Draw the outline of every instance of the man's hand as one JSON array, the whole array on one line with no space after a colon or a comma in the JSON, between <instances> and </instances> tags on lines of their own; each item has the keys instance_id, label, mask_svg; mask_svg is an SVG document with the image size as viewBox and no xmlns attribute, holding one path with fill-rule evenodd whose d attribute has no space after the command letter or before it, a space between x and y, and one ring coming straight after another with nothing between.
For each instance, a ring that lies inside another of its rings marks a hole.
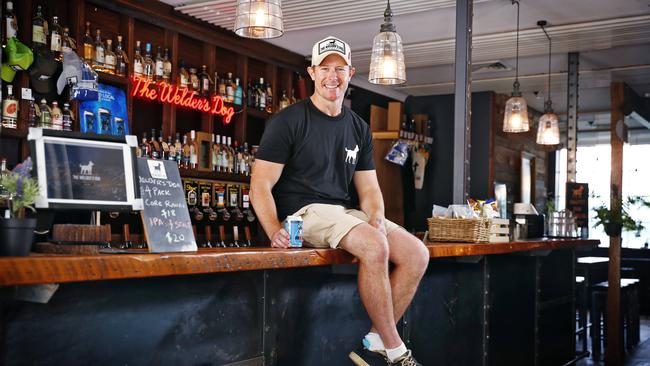
<instances>
[{"instance_id":1,"label":"man's hand","mask_svg":"<svg viewBox=\"0 0 650 366\"><path fill-rule=\"evenodd\" d=\"M287 231L283 228L281 228L272 235L271 240L271 246L277 248L289 248L290 240L290 236Z\"/></svg>"},{"instance_id":2,"label":"man's hand","mask_svg":"<svg viewBox=\"0 0 650 366\"><path fill-rule=\"evenodd\" d=\"M382 216L373 216L369 219L368 223L375 228L385 235L387 235L385 227L385 218Z\"/></svg>"}]
</instances>

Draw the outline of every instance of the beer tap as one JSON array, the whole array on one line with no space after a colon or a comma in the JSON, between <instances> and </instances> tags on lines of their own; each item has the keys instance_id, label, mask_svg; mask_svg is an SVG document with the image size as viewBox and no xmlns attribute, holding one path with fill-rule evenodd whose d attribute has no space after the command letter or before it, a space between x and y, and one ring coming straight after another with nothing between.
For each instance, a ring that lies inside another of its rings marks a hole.
<instances>
[{"instance_id":1,"label":"beer tap","mask_svg":"<svg viewBox=\"0 0 650 366\"><path fill-rule=\"evenodd\" d=\"M205 235L205 242L203 243L203 247L212 248L213 246L212 242L211 244L212 235L211 231L211 227L210 225L206 225L204 229Z\"/></svg>"},{"instance_id":2,"label":"beer tap","mask_svg":"<svg viewBox=\"0 0 650 366\"><path fill-rule=\"evenodd\" d=\"M237 206L236 206L232 208L231 213L234 217L235 221L242 221L244 217L244 214L241 209Z\"/></svg>"},{"instance_id":3,"label":"beer tap","mask_svg":"<svg viewBox=\"0 0 650 366\"><path fill-rule=\"evenodd\" d=\"M218 217L218 215L216 211L211 207L209 207L203 211L208 215L208 219L211 221L216 221Z\"/></svg>"},{"instance_id":4,"label":"beer tap","mask_svg":"<svg viewBox=\"0 0 650 366\"><path fill-rule=\"evenodd\" d=\"M204 215L202 211L197 207L193 207L190 209L190 213L193 214L193 217L195 221L200 221L203 219Z\"/></svg>"},{"instance_id":5,"label":"beer tap","mask_svg":"<svg viewBox=\"0 0 650 366\"><path fill-rule=\"evenodd\" d=\"M220 243L219 242L217 246L219 246L225 248L227 247L224 240L225 236L225 229L224 225L219 225L219 229Z\"/></svg>"},{"instance_id":6,"label":"beer tap","mask_svg":"<svg viewBox=\"0 0 650 366\"><path fill-rule=\"evenodd\" d=\"M242 211L245 216L247 221L250 222L251 222L255 221L256 217L252 209L248 208L247 208Z\"/></svg>"},{"instance_id":7,"label":"beer tap","mask_svg":"<svg viewBox=\"0 0 650 366\"><path fill-rule=\"evenodd\" d=\"M244 226L244 232L246 241L246 245L247 247L251 247L252 246L251 241L251 231L249 226Z\"/></svg>"},{"instance_id":8,"label":"beer tap","mask_svg":"<svg viewBox=\"0 0 650 366\"><path fill-rule=\"evenodd\" d=\"M233 225L233 243L229 246L236 247L240 247L243 245L240 245L239 240L239 232L238 227L237 225Z\"/></svg>"}]
</instances>

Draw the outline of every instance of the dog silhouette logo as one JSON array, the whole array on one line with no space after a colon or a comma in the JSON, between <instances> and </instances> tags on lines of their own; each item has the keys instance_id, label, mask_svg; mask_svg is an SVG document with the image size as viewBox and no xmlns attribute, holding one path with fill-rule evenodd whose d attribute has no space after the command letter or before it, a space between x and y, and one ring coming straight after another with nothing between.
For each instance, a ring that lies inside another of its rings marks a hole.
<instances>
[{"instance_id":1,"label":"dog silhouette logo","mask_svg":"<svg viewBox=\"0 0 650 366\"><path fill-rule=\"evenodd\" d=\"M92 172L94 164L92 161L90 161L86 164L79 164L80 170L80 175L92 175Z\"/></svg>"},{"instance_id":2,"label":"dog silhouette logo","mask_svg":"<svg viewBox=\"0 0 650 366\"><path fill-rule=\"evenodd\" d=\"M354 149L348 149L347 147L345 148L346 154L345 162L348 163L352 164L356 164L357 156L359 149L358 145L356 145Z\"/></svg>"}]
</instances>

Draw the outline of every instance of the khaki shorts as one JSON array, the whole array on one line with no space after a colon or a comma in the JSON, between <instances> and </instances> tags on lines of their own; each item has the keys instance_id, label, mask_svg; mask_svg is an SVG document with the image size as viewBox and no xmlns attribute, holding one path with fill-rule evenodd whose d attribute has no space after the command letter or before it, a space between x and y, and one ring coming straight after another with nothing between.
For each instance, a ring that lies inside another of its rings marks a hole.
<instances>
[{"instance_id":1,"label":"khaki shorts","mask_svg":"<svg viewBox=\"0 0 650 366\"><path fill-rule=\"evenodd\" d=\"M306 246L313 247L322 248L326 247L337 248L341 239L353 228L360 224L368 222L369 218L364 212L354 209L346 209L345 207L338 205L316 203L305 206L292 215L299 216L303 219L303 238ZM385 220L385 228L387 234L396 229L400 228L400 226L388 220Z\"/></svg>"}]
</instances>

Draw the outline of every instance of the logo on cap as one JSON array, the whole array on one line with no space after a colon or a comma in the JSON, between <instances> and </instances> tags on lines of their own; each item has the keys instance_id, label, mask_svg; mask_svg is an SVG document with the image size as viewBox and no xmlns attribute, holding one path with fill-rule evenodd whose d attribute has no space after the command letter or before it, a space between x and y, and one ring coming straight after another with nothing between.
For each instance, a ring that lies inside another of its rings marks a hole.
<instances>
[{"instance_id":1,"label":"logo on cap","mask_svg":"<svg viewBox=\"0 0 650 366\"><path fill-rule=\"evenodd\" d=\"M323 54L323 53L331 51L335 51L347 56L346 48L344 43L342 41L335 39L327 39L325 40L320 42L318 48L319 46L319 54Z\"/></svg>"}]
</instances>

